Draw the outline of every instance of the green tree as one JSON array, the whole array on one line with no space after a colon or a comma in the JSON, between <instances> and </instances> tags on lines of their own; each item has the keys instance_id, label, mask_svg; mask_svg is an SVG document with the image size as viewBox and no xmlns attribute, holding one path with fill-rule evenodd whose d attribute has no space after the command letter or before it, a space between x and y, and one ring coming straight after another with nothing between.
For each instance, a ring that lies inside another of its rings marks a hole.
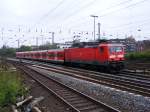
<instances>
[{"instance_id":1,"label":"green tree","mask_svg":"<svg viewBox=\"0 0 150 112\"><path fill-rule=\"evenodd\" d=\"M16 49L14 48L10 48L7 46L3 46L0 50L0 56L3 57L14 57L15 55Z\"/></svg>"},{"instance_id":2,"label":"green tree","mask_svg":"<svg viewBox=\"0 0 150 112\"><path fill-rule=\"evenodd\" d=\"M32 49L30 46L26 46L22 45L19 49L17 49L18 52L29 51L33 50Z\"/></svg>"},{"instance_id":3,"label":"green tree","mask_svg":"<svg viewBox=\"0 0 150 112\"><path fill-rule=\"evenodd\" d=\"M58 48L57 44L53 44L47 43L47 44L39 46L39 50L43 50L54 49L58 49Z\"/></svg>"}]
</instances>

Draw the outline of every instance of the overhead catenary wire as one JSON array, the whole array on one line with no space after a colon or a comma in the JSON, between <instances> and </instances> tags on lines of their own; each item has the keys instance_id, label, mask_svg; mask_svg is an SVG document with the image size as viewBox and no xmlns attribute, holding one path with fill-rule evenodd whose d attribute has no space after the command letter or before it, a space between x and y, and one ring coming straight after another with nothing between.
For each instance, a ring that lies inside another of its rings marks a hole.
<instances>
[{"instance_id":1,"label":"overhead catenary wire","mask_svg":"<svg viewBox=\"0 0 150 112\"><path fill-rule=\"evenodd\" d=\"M150 22L150 18L143 20L135 21L131 23L130 22L128 23L123 24L116 26L108 27L108 29L114 29L128 26L132 24L138 25L142 25L148 23L146 22Z\"/></svg>"},{"instance_id":2,"label":"overhead catenary wire","mask_svg":"<svg viewBox=\"0 0 150 112\"><path fill-rule=\"evenodd\" d=\"M141 0L143 1L139 1L135 3L133 3L124 7L118 9L104 14L98 15L101 19L103 17L104 19L105 16L109 16L114 13L120 11L122 11L122 9L132 8L133 7L137 6L137 5L145 2L149 0ZM82 23L78 21L78 24L71 26L69 27L78 27L80 23L80 25L87 23L86 22L83 18L81 19L85 21L83 22ZM123 5L123 2L119 2L121 3L117 3L121 5L122 3ZM124 1L124 3L128 3L128 1ZM74 23L73 21L72 23ZM115 6L115 5L114 4L114 6ZM109 8L108 7L108 9L109 9ZM104 10L103 9L103 11L104 11Z\"/></svg>"},{"instance_id":3,"label":"overhead catenary wire","mask_svg":"<svg viewBox=\"0 0 150 112\"><path fill-rule=\"evenodd\" d=\"M115 7L115 11L114 9L111 13L111 11L107 13L104 13L104 15L103 14L99 16L101 16L105 17L105 16L109 16L113 13L120 11L124 10L122 9L131 8L137 6L137 5L145 2L145 1L149 1L148 0L144 0L138 1L129 5L127 5L130 1L134 1L132 0L125 0L127 1L122 1L122 2L115 4L110 7L109 7L105 9L110 9L114 8L112 6L116 7L114 6L118 7L117 10ZM40 21L44 21L46 19L44 18L48 18L51 14L49 13L52 12L54 14L57 9L64 4L65 4L65 0L61 0L57 5L50 10L49 9L48 13L44 14L40 19ZM145 23L144 19L143 21L142 20L136 23L134 22L132 23L128 23L116 26L113 27L116 28L116 29L120 27L120 26L125 27L131 24L137 24L137 26L143 24L140 22L142 22L144 21ZM75 15L79 13L79 12L83 12L81 11L86 9L86 5L88 6L89 3L85 4L81 9L81 10L78 9L74 11ZM76 24L75 26L79 26L79 24L82 26L84 25L82 23L77 24L79 23L74 22L71 23ZM68 16L68 19L72 17L71 13L70 15L66 15ZM124 5L125 4L128 6L124 6L121 8L119 8L120 6ZM88 22L84 20L86 19L81 18L85 21L84 23ZM78 22L80 21L75 20ZM118 4L118 6L116 5ZM66 21L68 21L67 19ZM36 24L38 24L37 22ZM74 27L73 25L72 27ZM91 2L92 4L92 1ZM31 28L30 29L31 31Z\"/></svg>"},{"instance_id":4,"label":"overhead catenary wire","mask_svg":"<svg viewBox=\"0 0 150 112\"><path fill-rule=\"evenodd\" d=\"M137 2L129 5L115 10L104 14L101 14L100 17L104 17L108 15L109 13L109 15L122 10L122 9L131 8L136 6L149 0L143 0L138 2Z\"/></svg>"},{"instance_id":5,"label":"overhead catenary wire","mask_svg":"<svg viewBox=\"0 0 150 112\"><path fill-rule=\"evenodd\" d=\"M103 9L102 12L108 10L108 9L112 9L113 7L117 7L124 4L128 3L132 0L128 0L115 4L112 5L107 8ZM82 12L82 9L78 10L78 12L76 13ZM84 18L80 18L78 19L84 20ZM77 15L75 14L77 13L73 14L70 16L75 15ZM87 7L82 8L85 9L89 7ZM70 18L69 15L67 20ZM77 21L79 20L74 20ZM89 5L90 5L90 4L89 3ZM91 5L92 5L92 4L91 3ZM86 18L86 17L85 16L85 18Z\"/></svg>"},{"instance_id":6,"label":"overhead catenary wire","mask_svg":"<svg viewBox=\"0 0 150 112\"><path fill-rule=\"evenodd\" d=\"M89 2L79 9L78 9L74 11L72 12L74 13L72 13L67 16L66 16L64 20L66 21L73 16L77 15L79 13L84 10L88 7L94 4L97 0L93 0Z\"/></svg>"},{"instance_id":7,"label":"overhead catenary wire","mask_svg":"<svg viewBox=\"0 0 150 112\"><path fill-rule=\"evenodd\" d=\"M50 15L48 14L51 14L55 12L56 9L57 11L57 7L58 8L67 0L62 0L57 4L56 5L56 6L51 9L38 20L38 22L37 22L31 27L30 28L30 32L34 27L35 29L35 26L41 22L42 21ZM36 28L36 29L37 29L38 28Z\"/></svg>"},{"instance_id":8,"label":"overhead catenary wire","mask_svg":"<svg viewBox=\"0 0 150 112\"><path fill-rule=\"evenodd\" d=\"M89 6L93 5L95 2L96 1L98 0L93 0L89 2L83 6L81 8L74 11L72 11L74 12L66 16L66 17L62 20L66 22L67 20L78 13L78 10L80 13L82 9L83 10L87 8ZM64 23L59 23L62 25ZM79 4L81 4L80 2ZM74 5L73 4L73 6L74 6ZM54 25L55 25L55 24L54 23Z\"/></svg>"},{"instance_id":9,"label":"overhead catenary wire","mask_svg":"<svg viewBox=\"0 0 150 112\"><path fill-rule=\"evenodd\" d=\"M71 17L81 12L85 9L89 7L87 6L94 5L92 4L96 1L92 1L92 2L88 4L81 9L76 11L76 13L72 13L72 16L71 13L69 17L68 15L65 20L65 21L69 19ZM125 4L131 2L131 0L128 0L115 4L112 5L107 8L103 9L101 12L105 11L109 9L112 9L113 7L117 7ZM78 21L77 19L76 21ZM97 10L97 12L98 12L98 11ZM81 19L81 18L80 17L80 19ZM83 19L83 18L82 17L82 19Z\"/></svg>"},{"instance_id":10,"label":"overhead catenary wire","mask_svg":"<svg viewBox=\"0 0 150 112\"><path fill-rule=\"evenodd\" d=\"M61 0L55 7L51 9L45 14L40 18L39 22L44 19L48 17L50 14L54 13L56 9L60 7L66 0Z\"/></svg>"},{"instance_id":11,"label":"overhead catenary wire","mask_svg":"<svg viewBox=\"0 0 150 112\"><path fill-rule=\"evenodd\" d=\"M94 4L95 2L96 1L98 0L93 0L92 1L84 5L82 8L78 9L69 15L67 15L67 18L66 16L64 20L66 21L74 15L75 15L80 12L84 10L88 7ZM35 24L38 24L49 16L58 8L64 3L64 0L60 1L56 6L57 7L55 7L49 11L48 10L48 14L47 12L44 16L42 16L38 23ZM118 6L129 2L132 0L127 0L122 2L121 2L117 4L113 5L110 7L105 9L105 10L109 9L118 5Z\"/></svg>"},{"instance_id":12,"label":"overhead catenary wire","mask_svg":"<svg viewBox=\"0 0 150 112\"><path fill-rule=\"evenodd\" d=\"M56 6L51 9L40 18L30 29L30 30L34 28L35 28L36 25L40 23L45 19L50 16L50 14L54 13L61 5L65 3L66 0L62 0L57 4L56 5Z\"/></svg>"},{"instance_id":13,"label":"overhead catenary wire","mask_svg":"<svg viewBox=\"0 0 150 112\"><path fill-rule=\"evenodd\" d=\"M127 28L130 26L124 27L118 27L120 28L116 30L115 28L115 31L122 31L123 33L122 29L127 29L131 32L135 32L139 30L137 29L145 29L143 30L145 33L145 30L146 32L145 27L139 27L139 26L149 23L150 21L149 21L145 23L138 24L136 25L135 23L135 26L138 26L136 28L131 30L132 29ZM114 31L114 29L111 29L111 31ZM108 30L107 28L108 32L110 29ZM146 29L147 29L147 28L146 27ZM126 30L126 32L127 32L127 31Z\"/></svg>"},{"instance_id":14,"label":"overhead catenary wire","mask_svg":"<svg viewBox=\"0 0 150 112\"><path fill-rule=\"evenodd\" d=\"M144 2L148 0L143 0L138 2L137 2L124 7L113 11L109 12L105 14L100 15L100 17L102 17L107 16L110 12L111 14L115 12L120 11L120 9L129 8L130 7L134 7L136 5ZM40 21L41 21L47 17L49 16L50 12L52 12L53 13L58 7L64 3L64 0L60 1L56 6L57 7L55 7L48 12L48 13L41 17ZM121 2L117 4L113 5L112 6L105 9L106 10L110 9L116 6L118 7L125 4L129 3L131 0L127 0L122 2ZM86 9L86 7L90 5L90 3L94 3L96 1L91 1L91 2L87 4L80 9L81 10L76 10L77 13L85 9ZM71 13L70 16L65 17L69 19L72 15ZM87 23L85 22L87 21L83 22L83 23ZM82 24L81 22L80 25ZM74 25L77 26L79 25ZM75 12L74 14L76 14ZM72 23L74 23L73 21Z\"/></svg>"}]
</instances>

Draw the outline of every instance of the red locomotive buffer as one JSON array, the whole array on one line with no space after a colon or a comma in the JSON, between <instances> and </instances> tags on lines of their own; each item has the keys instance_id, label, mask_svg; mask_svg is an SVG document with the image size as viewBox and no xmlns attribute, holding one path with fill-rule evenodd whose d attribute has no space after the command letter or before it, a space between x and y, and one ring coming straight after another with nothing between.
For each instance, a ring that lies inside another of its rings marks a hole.
<instances>
[{"instance_id":1,"label":"red locomotive buffer","mask_svg":"<svg viewBox=\"0 0 150 112\"><path fill-rule=\"evenodd\" d=\"M18 52L16 53L16 57L22 59L28 59L44 61L59 63L68 64L82 64L95 66L100 68L100 69L105 67L106 68L110 70L116 70L118 71L124 68L124 50L123 45L119 44L101 43L93 46L89 45L76 47L72 48L62 49L50 50L36 51Z\"/></svg>"}]
</instances>

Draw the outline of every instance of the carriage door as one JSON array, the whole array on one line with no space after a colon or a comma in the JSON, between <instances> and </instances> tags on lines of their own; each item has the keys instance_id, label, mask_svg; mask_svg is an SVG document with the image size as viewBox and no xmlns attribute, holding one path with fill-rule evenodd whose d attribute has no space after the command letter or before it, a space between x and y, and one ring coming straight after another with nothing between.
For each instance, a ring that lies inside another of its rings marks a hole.
<instances>
[{"instance_id":1,"label":"carriage door","mask_svg":"<svg viewBox=\"0 0 150 112\"><path fill-rule=\"evenodd\" d=\"M54 60L57 61L58 60L57 53L58 52L54 52L54 57L55 55Z\"/></svg>"}]
</instances>

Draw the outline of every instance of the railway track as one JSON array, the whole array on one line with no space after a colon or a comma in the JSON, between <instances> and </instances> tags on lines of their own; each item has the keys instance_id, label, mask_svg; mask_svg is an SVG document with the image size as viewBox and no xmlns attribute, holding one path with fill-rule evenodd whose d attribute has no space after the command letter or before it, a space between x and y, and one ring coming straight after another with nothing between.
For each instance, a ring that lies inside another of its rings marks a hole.
<instances>
[{"instance_id":1,"label":"railway track","mask_svg":"<svg viewBox=\"0 0 150 112\"><path fill-rule=\"evenodd\" d=\"M131 92L138 94L140 94L144 96L148 96L149 98L150 94L150 82L148 81L145 82L140 80L132 80L128 78L125 77L113 76L111 74L97 73L89 73L81 71L76 71L69 69L62 69L59 67L57 68L54 66L50 68L39 66L33 66L34 68L38 68L48 70L54 72L60 73L66 75L67 75L78 78L86 80L92 82L105 85L119 89Z\"/></svg>"},{"instance_id":2,"label":"railway track","mask_svg":"<svg viewBox=\"0 0 150 112\"><path fill-rule=\"evenodd\" d=\"M134 67L132 68L128 68L122 71L128 73L130 74L131 73L137 74L148 75L150 76L150 67L149 69L147 68L138 68Z\"/></svg>"},{"instance_id":3,"label":"railway track","mask_svg":"<svg viewBox=\"0 0 150 112\"><path fill-rule=\"evenodd\" d=\"M61 83L52 78L47 75L45 75L34 70L25 66L19 65L19 66L17 65L18 68L22 70L31 77L47 89L60 99L69 106L70 106L71 112L120 112L119 110L115 109L112 107L105 104L90 97L76 90Z\"/></svg>"},{"instance_id":4,"label":"railway track","mask_svg":"<svg viewBox=\"0 0 150 112\"><path fill-rule=\"evenodd\" d=\"M146 63L138 62L127 62L126 64L126 68L130 71L127 72L131 71L129 72L133 71L131 72L136 73L149 74L150 72L150 62L144 62Z\"/></svg>"},{"instance_id":5,"label":"railway track","mask_svg":"<svg viewBox=\"0 0 150 112\"><path fill-rule=\"evenodd\" d=\"M69 67L55 66L53 65L39 64L39 66L33 66L42 69L44 69L55 72L60 73L65 75L69 75L73 77L79 78L93 82L109 86L115 88L134 93L139 94L141 95L150 97L150 77L145 77L141 75L137 75L137 74L133 76L134 75L124 74L118 74L118 77L117 75L101 73L80 69Z\"/></svg>"},{"instance_id":6,"label":"railway track","mask_svg":"<svg viewBox=\"0 0 150 112\"><path fill-rule=\"evenodd\" d=\"M148 75L144 74L136 73L128 71L124 70L126 71L123 71L116 75L120 76L124 76L129 77L136 79L142 80L146 80L150 81L150 75L146 74Z\"/></svg>"}]
</instances>

